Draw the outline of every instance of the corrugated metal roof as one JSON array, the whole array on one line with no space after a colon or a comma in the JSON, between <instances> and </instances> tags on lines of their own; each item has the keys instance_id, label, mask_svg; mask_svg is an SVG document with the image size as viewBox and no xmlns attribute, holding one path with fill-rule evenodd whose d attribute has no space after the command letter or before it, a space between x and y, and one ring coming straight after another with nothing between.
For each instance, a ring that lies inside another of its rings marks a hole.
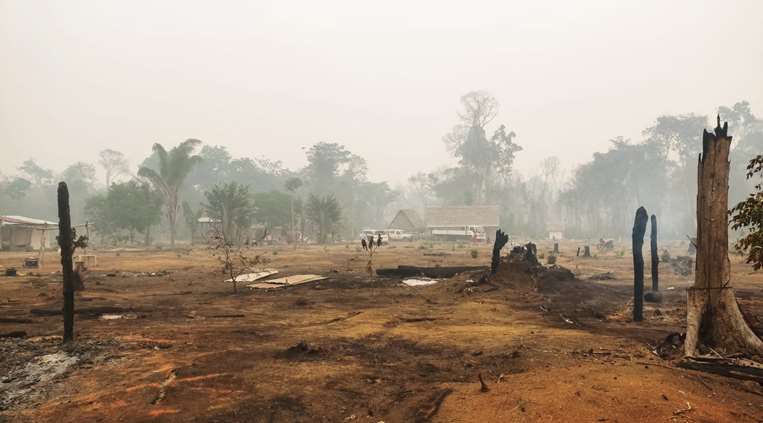
<instances>
[{"instance_id":1,"label":"corrugated metal roof","mask_svg":"<svg viewBox=\"0 0 763 423\"><path fill-rule=\"evenodd\" d=\"M431 207L426 209L426 226L429 228L436 227L440 228L451 227L476 226L493 227L499 227L499 206L453 206L451 207Z\"/></svg>"},{"instance_id":2,"label":"corrugated metal roof","mask_svg":"<svg viewBox=\"0 0 763 423\"><path fill-rule=\"evenodd\" d=\"M2 220L3 224L7 224L11 225L15 224L24 225L54 226L58 226L58 222L49 221L21 216L0 216L0 220Z\"/></svg>"}]
</instances>

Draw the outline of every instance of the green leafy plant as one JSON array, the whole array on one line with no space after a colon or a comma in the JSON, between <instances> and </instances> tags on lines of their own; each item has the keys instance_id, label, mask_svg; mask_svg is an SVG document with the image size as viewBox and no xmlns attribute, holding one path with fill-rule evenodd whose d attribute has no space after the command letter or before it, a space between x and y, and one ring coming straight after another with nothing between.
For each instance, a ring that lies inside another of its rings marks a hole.
<instances>
[{"instance_id":1,"label":"green leafy plant","mask_svg":"<svg viewBox=\"0 0 763 423\"><path fill-rule=\"evenodd\" d=\"M739 250L747 253L746 262L752 264L754 269L759 271L763 266L763 183L759 183L754 186L755 192L749 194L747 198L739 203L730 210L731 218L731 227L735 230L741 230L744 235L736 242L735 247ZM751 160L747 166L747 171L746 178L750 179L757 175L763 179L763 155L759 155Z\"/></svg>"}]
</instances>

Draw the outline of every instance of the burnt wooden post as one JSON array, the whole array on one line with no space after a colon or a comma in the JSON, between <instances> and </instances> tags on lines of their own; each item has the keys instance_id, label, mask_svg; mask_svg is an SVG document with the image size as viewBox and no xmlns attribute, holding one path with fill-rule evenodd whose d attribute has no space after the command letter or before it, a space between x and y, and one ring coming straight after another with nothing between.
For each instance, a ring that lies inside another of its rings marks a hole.
<instances>
[{"instance_id":1,"label":"burnt wooden post","mask_svg":"<svg viewBox=\"0 0 763 423\"><path fill-rule=\"evenodd\" d=\"M643 296L644 274L644 262L642 250L643 242L647 223L649 219L646 209L642 206L637 210L632 231L632 244L634 272L634 294L633 321L643 321Z\"/></svg>"},{"instance_id":2,"label":"burnt wooden post","mask_svg":"<svg viewBox=\"0 0 763 423\"><path fill-rule=\"evenodd\" d=\"M73 340L74 324L74 279L72 258L73 250L73 240L69 202L69 194L67 186L65 182L59 182L57 194L58 198L59 232L58 241L61 252L61 259L63 278L63 289L64 305L63 309L64 329L63 342L66 343Z\"/></svg>"},{"instance_id":3,"label":"burnt wooden post","mask_svg":"<svg viewBox=\"0 0 763 423\"><path fill-rule=\"evenodd\" d=\"M491 267L491 274L495 274L497 271L500 264L500 253L501 249L505 246L509 239L508 235L499 229L496 231L496 235L492 254Z\"/></svg>"},{"instance_id":4,"label":"burnt wooden post","mask_svg":"<svg viewBox=\"0 0 763 423\"><path fill-rule=\"evenodd\" d=\"M651 216L650 248L651 258L651 271L652 287L652 291L659 291L659 263L657 239L657 218L653 213Z\"/></svg>"}]
</instances>

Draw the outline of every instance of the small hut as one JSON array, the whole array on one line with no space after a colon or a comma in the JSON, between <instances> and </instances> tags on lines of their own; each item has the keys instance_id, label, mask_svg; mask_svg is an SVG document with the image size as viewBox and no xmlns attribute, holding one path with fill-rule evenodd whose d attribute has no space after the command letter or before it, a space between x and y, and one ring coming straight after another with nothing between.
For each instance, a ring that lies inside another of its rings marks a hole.
<instances>
[{"instance_id":1,"label":"small hut","mask_svg":"<svg viewBox=\"0 0 763 423\"><path fill-rule=\"evenodd\" d=\"M42 248L52 248L56 243L56 236L58 229L58 223L56 222L21 216L0 216L0 249L7 250L38 250Z\"/></svg>"},{"instance_id":2,"label":"small hut","mask_svg":"<svg viewBox=\"0 0 763 423\"><path fill-rule=\"evenodd\" d=\"M388 229L397 229L415 235L420 235L425 231L426 225L415 210L411 209L400 209L397 213L388 226Z\"/></svg>"}]
</instances>

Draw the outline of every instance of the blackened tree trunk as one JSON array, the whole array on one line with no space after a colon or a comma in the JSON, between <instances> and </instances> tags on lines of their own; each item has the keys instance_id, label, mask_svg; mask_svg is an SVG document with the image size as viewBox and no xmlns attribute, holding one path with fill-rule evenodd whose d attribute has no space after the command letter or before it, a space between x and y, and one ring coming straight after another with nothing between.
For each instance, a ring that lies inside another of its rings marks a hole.
<instances>
[{"instance_id":1,"label":"blackened tree trunk","mask_svg":"<svg viewBox=\"0 0 763 423\"><path fill-rule=\"evenodd\" d=\"M650 249L651 257L651 269L652 287L652 291L659 291L659 259L658 255L657 234L657 219L654 213L651 217Z\"/></svg>"},{"instance_id":2,"label":"blackened tree trunk","mask_svg":"<svg viewBox=\"0 0 763 423\"><path fill-rule=\"evenodd\" d=\"M707 346L726 355L736 353L763 354L763 341L752 331L742 315L730 283L730 263L728 255L728 194L730 137L727 122L721 128L719 116L714 133L704 131L702 151L698 163L697 224L697 250L695 283L687 292L687 326L685 344L685 355L690 357L702 352L702 347Z\"/></svg>"},{"instance_id":3,"label":"blackened tree trunk","mask_svg":"<svg viewBox=\"0 0 763 423\"><path fill-rule=\"evenodd\" d=\"M497 272L500 262L500 253L501 249L505 246L509 239L508 235L499 229L496 231L496 235L492 254L491 269L491 274L495 274Z\"/></svg>"},{"instance_id":4,"label":"blackened tree trunk","mask_svg":"<svg viewBox=\"0 0 763 423\"><path fill-rule=\"evenodd\" d=\"M58 240L61 252L61 259L63 279L63 289L64 305L63 309L64 329L63 342L67 343L73 340L74 330L74 280L72 256L73 252L73 238L70 213L68 188L65 182L60 182L58 188L58 193L59 236Z\"/></svg>"},{"instance_id":5,"label":"blackened tree trunk","mask_svg":"<svg viewBox=\"0 0 763 423\"><path fill-rule=\"evenodd\" d=\"M634 321L643 321L643 297L644 275L644 262L642 250L643 244L643 239L645 234L647 223L649 219L646 209L642 206L636 212L632 234L633 265L634 267L634 294L633 317Z\"/></svg>"},{"instance_id":6,"label":"blackened tree trunk","mask_svg":"<svg viewBox=\"0 0 763 423\"><path fill-rule=\"evenodd\" d=\"M584 252L583 257L591 257L591 254L590 245L585 245L584 248Z\"/></svg>"},{"instance_id":7,"label":"blackened tree trunk","mask_svg":"<svg viewBox=\"0 0 763 423\"><path fill-rule=\"evenodd\" d=\"M558 242L554 242L553 249L553 254L558 255L560 252L559 248L559 244Z\"/></svg>"}]
</instances>

